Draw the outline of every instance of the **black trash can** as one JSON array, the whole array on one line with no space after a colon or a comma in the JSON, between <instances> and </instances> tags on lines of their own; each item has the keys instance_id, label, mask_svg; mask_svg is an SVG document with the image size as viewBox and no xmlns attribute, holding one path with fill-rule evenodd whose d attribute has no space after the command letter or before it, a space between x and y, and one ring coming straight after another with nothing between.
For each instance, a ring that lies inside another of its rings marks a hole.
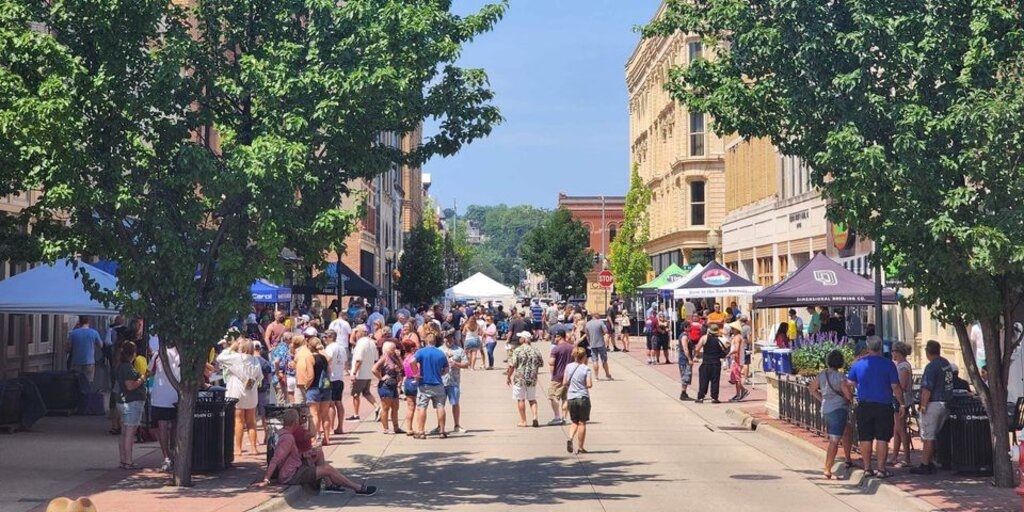
<instances>
[{"instance_id":1,"label":"black trash can","mask_svg":"<svg viewBox=\"0 0 1024 512\"><path fill-rule=\"evenodd\" d=\"M223 412L224 417L223 428L223 467L228 468L232 466L234 461L234 445L235 423L235 413L236 403L233 399L225 402L225 406ZM243 431L243 438L245 434Z\"/></svg>"},{"instance_id":2,"label":"black trash can","mask_svg":"<svg viewBox=\"0 0 1024 512\"><path fill-rule=\"evenodd\" d=\"M950 431L950 421L947 420L937 434L935 444L935 464L946 470L952 470L952 447Z\"/></svg>"},{"instance_id":3,"label":"black trash can","mask_svg":"<svg viewBox=\"0 0 1024 512\"><path fill-rule=\"evenodd\" d=\"M947 403L950 408L948 422L951 447L951 460L952 468L959 473L985 476L992 475L993 469L991 430L988 417L981 401L975 398L960 398Z\"/></svg>"},{"instance_id":4,"label":"black trash can","mask_svg":"<svg viewBox=\"0 0 1024 512\"><path fill-rule=\"evenodd\" d=\"M192 469L194 473L211 473L223 469L225 461L224 456L225 404L223 392L209 391L201 391L198 396L193 416Z\"/></svg>"},{"instance_id":5,"label":"black trash can","mask_svg":"<svg viewBox=\"0 0 1024 512\"><path fill-rule=\"evenodd\" d=\"M22 383L12 380L8 380L0 386L2 390L2 394L0 394L0 426L21 425L24 410L24 404L22 399L23 387Z\"/></svg>"}]
</instances>

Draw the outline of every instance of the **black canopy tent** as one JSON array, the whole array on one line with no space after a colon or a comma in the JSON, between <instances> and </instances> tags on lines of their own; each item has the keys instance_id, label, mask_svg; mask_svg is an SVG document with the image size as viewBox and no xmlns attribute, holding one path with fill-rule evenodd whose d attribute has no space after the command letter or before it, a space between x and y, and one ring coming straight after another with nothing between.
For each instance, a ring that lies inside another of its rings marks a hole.
<instances>
[{"instance_id":1,"label":"black canopy tent","mask_svg":"<svg viewBox=\"0 0 1024 512\"><path fill-rule=\"evenodd\" d=\"M875 283L852 272L825 255L820 253L782 281L754 294L753 305L754 309L801 307L816 305L825 306L869 306L874 304L875 296ZM882 291L882 304L897 304L898 300L896 291L885 287Z\"/></svg>"}]
</instances>

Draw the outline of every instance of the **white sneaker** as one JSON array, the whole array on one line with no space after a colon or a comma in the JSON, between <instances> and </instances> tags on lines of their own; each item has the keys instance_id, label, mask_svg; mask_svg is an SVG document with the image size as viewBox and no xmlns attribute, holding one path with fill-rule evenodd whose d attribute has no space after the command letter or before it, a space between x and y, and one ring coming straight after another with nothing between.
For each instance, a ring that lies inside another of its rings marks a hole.
<instances>
[{"instance_id":1,"label":"white sneaker","mask_svg":"<svg viewBox=\"0 0 1024 512\"><path fill-rule=\"evenodd\" d=\"M461 426L456 426L453 431L455 433L465 433L468 431Z\"/></svg>"},{"instance_id":2,"label":"white sneaker","mask_svg":"<svg viewBox=\"0 0 1024 512\"><path fill-rule=\"evenodd\" d=\"M160 471L164 471L167 472L172 470L173 469L173 465L172 461L168 458L165 458L161 466L160 467Z\"/></svg>"}]
</instances>

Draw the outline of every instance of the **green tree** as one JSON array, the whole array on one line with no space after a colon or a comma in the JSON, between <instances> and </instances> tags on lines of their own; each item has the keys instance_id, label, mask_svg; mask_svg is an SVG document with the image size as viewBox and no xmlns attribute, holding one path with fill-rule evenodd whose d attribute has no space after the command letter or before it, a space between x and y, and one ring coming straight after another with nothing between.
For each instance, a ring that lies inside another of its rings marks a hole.
<instances>
[{"instance_id":1,"label":"green tree","mask_svg":"<svg viewBox=\"0 0 1024 512\"><path fill-rule=\"evenodd\" d=\"M309 266L320 265L326 251L339 248L357 215L338 207L352 180L375 176L394 165L417 164L434 155L451 155L473 140L486 135L499 118L483 71L456 67L463 45L492 28L503 14L506 4L489 5L466 17L449 12L450 2L271 0L206 0L186 6L164 0L120 0L57 2L0 0L0 191L42 190L37 203L3 222L1 247L20 249L0 257L20 260L95 257L119 261L119 288L114 295L96 295L144 317L166 343L176 345L182 353L179 416L191 419L207 356L235 313L248 309L248 286L257 277L281 277L281 249L294 248ZM380 133L409 133L427 119L436 119L439 131L409 155L381 143ZM192 421L178 423L174 481L183 487L191 484ZM27 235L19 234L19 226L32 226Z\"/></svg>"},{"instance_id":2,"label":"green tree","mask_svg":"<svg viewBox=\"0 0 1024 512\"><path fill-rule=\"evenodd\" d=\"M517 285L524 274L524 266L519 256L519 249L526 234L543 223L551 215L551 211L527 205L510 206L501 204L494 206L469 205L464 218L477 224L486 239L476 252L476 259L485 261L498 273L492 277L511 285Z\"/></svg>"},{"instance_id":3,"label":"green tree","mask_svg":"<svg viewBox=\"0 0 1024 512\"><path fill-rule=\"evenodd\" d=\"M641 180L638 170L638 166L634 164L631 172L630 187L625 198L624 211L624 221L615 238L610 245L610 266L615 278L615 288L619 293L630 295L634 293L637 287L645 283L651 264L645 248L649 240L649 220L647 209L651 199L651 192Z\"/></svg>"},{"instance_id":4,"label":"green tree","mask_svg":"<svg viewBox=\"0 0 1024 512\"><path fill-rule=\"evenodd\" d=\"M1024 185L1024 161L1020 141L1024 134L1024 40L1021 36L1019 5L1013 2L871 1L852 2L703 0L694 2L670 1L664 17L647 28L647 35L667 35L678 31L696 33L715 48L715 57L671 72L670 92L694 110L712 114L717 132L769 138L784 154L800 157L814 169L812 178L828 202L828 216L877 242L879 259L913 292L906 302L931 307L937 318L955 328L971 379L987 409L992 426L995 481L1001 487L1013 487L1013 470L1008 455L1006 400L1009 364L1020 339L1012 328L1015 310L1024 300L1024 213L1018 205ZM981 376L967 329L977 318L984 332L987 379Z\"/></svg>"},{"instance_id":5,"label":"green tree","mask_svg":"<svg viewBox=\"0 0 1024 512\"><path fill-rule=\"evenodd\" d=\"M563 296L568 297L574 294L585 293L586 275L593 267L592 253L588 247L589 233L580 221L574 218L568 210L560 207L542 224L527 234L520 248L520 254L527 268L536 273L544 275L550 287Z\"/></svg>"},{"instance_id":6,"label":"green tree","mask_svg":"<svg viewBox=\"0 0 1024 512\"><path fill-rule=\"evenodd\" d=\"M414 305L429 304L444 292L443 243L435 225L426 223L415 227L410 234L399 262L400 276L397 287L403 301Z\"/></svg>"},{"instance_id":7,"label":"green tree","mask_svg":"<svg viewBox=\"0 0 1024 512\"><path fill-rule=\"evenodd\" d=\"M461 282L465 277L463 269L464 265L461 260L451 233L446 233L443 238L442 251L444 275L445 287L449 288Z\"/></svg>"}]
</instances>

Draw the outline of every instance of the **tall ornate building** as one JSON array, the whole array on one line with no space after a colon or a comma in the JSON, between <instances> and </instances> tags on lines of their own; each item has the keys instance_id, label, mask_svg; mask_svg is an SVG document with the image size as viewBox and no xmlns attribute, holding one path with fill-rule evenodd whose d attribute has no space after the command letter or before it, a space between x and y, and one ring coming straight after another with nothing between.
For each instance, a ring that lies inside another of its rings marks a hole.
<instances>
[{"instance_id":1,"label":"tall ornate building","mask_svg":"<svg viewBox=\"0 0 1024 512\"><path fill-rule=\"evenodd\" d=\"M676 33L669 37L642 39L626 64L626 80L629 98L631 162L639 167L639 175L652 192L649 210L651 239L647 247L655 272L659 272L672 263L682 264L705 263L713 259L720 248L720 229L725 210L724 141L710 131L710 117L704 113L691 111L684 105L670 97L665 87L670 69L709 57L699 37L693 34ZM663 2L654 18L663 16L665 6Z\"/></svg>"}]
</instances>

